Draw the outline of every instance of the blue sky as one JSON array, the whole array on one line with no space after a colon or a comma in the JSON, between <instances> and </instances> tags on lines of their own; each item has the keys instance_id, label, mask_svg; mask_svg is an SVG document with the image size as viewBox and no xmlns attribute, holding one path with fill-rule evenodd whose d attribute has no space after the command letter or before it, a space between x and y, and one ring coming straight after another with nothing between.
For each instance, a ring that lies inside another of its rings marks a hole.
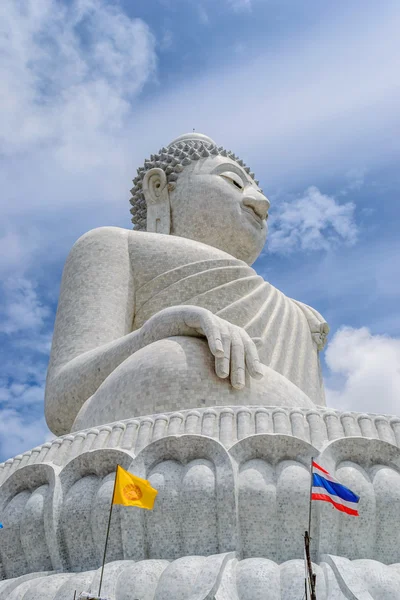
<instances>
[{"instance_id":1,"label":"blue sky","mask_svg":"<svg viewBox=\"0 0 400 600\"><path fill-rule=\"evenodd\" d=\"M50 436L43 418L44 383L62 268L71 245L84 231L107 224L130 228L129 188L136 169L145 157L181 134L194 128L239 154L253 169L272 203L270 236L256 269L284 292L317 308L331 324L330 342L322 360L329 405L343 409L394 414L400 412L399 218L400 98L400 3L350 0L327 3L310 0L61 0L3 0L0 6L0 178L1 198L0 247L0 461L45 441Z\"/></svg>"}]
</instances>

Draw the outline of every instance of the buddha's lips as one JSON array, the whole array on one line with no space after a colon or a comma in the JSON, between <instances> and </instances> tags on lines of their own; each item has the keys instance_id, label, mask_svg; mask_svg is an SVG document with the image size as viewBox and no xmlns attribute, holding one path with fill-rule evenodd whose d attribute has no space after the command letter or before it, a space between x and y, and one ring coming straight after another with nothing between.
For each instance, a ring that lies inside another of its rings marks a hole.
<instances>
[{"instance_id":1,"label":"buddha's lips","mask_svg":"<svg viewBox=\"0 0 400 600\"><path fill-rule=\"evenodd\" d=\"M250 214L251 216L258 225L259 226L262 228L266 220L267 219L263 219L249 206L243 206L242 204L242 210Z\"/></svg>"}]
</instances>

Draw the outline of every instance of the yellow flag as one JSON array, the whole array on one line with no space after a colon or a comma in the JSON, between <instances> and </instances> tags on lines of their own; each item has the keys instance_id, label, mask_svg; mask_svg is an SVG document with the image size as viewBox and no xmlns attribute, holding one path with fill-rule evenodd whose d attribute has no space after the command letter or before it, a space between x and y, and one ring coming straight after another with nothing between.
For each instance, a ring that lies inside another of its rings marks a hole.
<instances>
[{"instance_id":1,"label":"yellow flag","mask_svg":"<svg viewBox=\"0 0 400 600\"><path fill-rule=\"evenodd\" d=\"M129 506L135 506L146 509L151 510L153 509L155 498L159 492L153 488L149 482L130 473L118 465L117 468L116 479L112 504L115 504Z\"/></svg>"}]
</instances>

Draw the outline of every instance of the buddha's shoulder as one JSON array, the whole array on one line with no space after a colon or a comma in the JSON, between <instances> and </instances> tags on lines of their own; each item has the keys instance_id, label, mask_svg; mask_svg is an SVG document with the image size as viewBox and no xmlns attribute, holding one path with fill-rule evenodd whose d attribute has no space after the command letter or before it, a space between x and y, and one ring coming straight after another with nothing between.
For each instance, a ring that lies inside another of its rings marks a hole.
<instances>
[{"instance_id":1,"label":"buddha's shoulder","mask_svg":"<svg viewBox=\"0 0 400 600\"><path fill-rule=\"evenodd\" d=\"M230 256L222 251L195 240L176 236L142 231L130 230L113 226L106 226L93 229L82 235L74 245L87 245L95 243L118 243L122 240L134 246L154 246L159 248L167 246L185 248L194 248L206 250L226 256Z\"/></svg>"},{"instance_id":2,"label":"buddha's shoulder","mask_svg":"<svg viewBox=\"0 0 400 600\"><path fill-rule=\"evenodd\" d=\"M105 226L93 229L85 233L75 242L74 246L81 246L99 243L104 243L111 242L118 243L119 240L128 240L130 235L135 232L123 228L112 226Z\"/></svg>"},{"instance_id":3,"label":"buddha's shoulder","mask_svg":"<svg viewBox=\"0 0 400 600\"><path fill-rule=\"evenodd\" d=\"M129 232L129 246L132 256L144 256L167 255L178 257L182 260L191 261L213 259L224 259L235 260L234 257L219 249L195 240L179 236L133 230Z\"/></svg>"},{"instance_id":4,"label":"buddha's shoulder","mask_svg":"<svg viewBox=\"0 0 400 600\"><path fill-rule=\"evenodd\" d=\"M244 265L241 261L221 250L198 241L182 237L142 231L129 230L122 228L110 226L90 230L79 238L71 251L70 257L74 256L79 257L83 255L93 258L100 254L117 255L127 251L133 263L150 261L155 260L165 262L177 261L181 264L203 260L217 260L215 259L234 261Z\"/></svg>"},{"instance_id":5,"label":"buddha's shoulder","mask_svg":"<svg viewBox=\"0 0 400 600\"><path fill-rule=\"evenodd\" d=\"M112 255L120 256L124 253L128 254L128 245L129 235L134 232L122 228L107 226L90 230L81 236L74 244L70 252L67 260L67 264L74 264L82 262L98 262L102 257L107 256L111 258Z\"/></svg>"}]
</instances>

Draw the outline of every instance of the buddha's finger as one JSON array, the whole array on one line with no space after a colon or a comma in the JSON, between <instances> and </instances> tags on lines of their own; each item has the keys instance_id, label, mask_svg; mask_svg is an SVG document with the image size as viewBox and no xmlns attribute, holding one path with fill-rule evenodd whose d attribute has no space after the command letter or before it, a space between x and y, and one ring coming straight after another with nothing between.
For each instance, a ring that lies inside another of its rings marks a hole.
<instances>
[{"instance_id":1,"label":"buddha's finger","mask_svg":"<svg viewBox=\"0 0 400 600\"><path fill-rule=\"evenodd\" d=\"M258 351L256 346L252 339L246 334L242 334L245 352L245 358L246 366L248 370L251 377L259 380L263 377L263 373L261 363L259 359Z\"/></svg>"},{"instance_id":2,"label":"buddha's finger","mask_svg":"<svg viewBox=\"0 0 400 600\"><path fill-rule=\"evenodd\" d=\"M216 358L220 358L224 356L224 350L222 340L221 330L217 325L215 319L209 319L207 316L202 324L202 327L204 334L207 339L209 347L211 352Z\"/></svg>"},{"instance_id":3,"label":"buddha's finger","mask_svg":"<svg viewBox=\"0 0 400 600\"><path fill-rule=\"evenodd\" d=\"M223 379L229 377L230 367L231 341L231 337L228 330L221 329L223 347L224 351L224 357L215 357L215 369L217 376Z\"/></svg>"},{"instance_id":4,"label":"buddha's finger","mask_svg":"<svg viewBox=\"0 0 400 600\"><path fill-rule=\"evenodd\" d=\"M231 366L230 370L231 374L231 383L234 388L242 390L245 385L245 356L243 340L239 332L236 328L230 328L231 338Z\"/></svg>"},{"instance_id":5,"label":"buddha's finger","mask_svg":"<svg viewBox=\"0 0 400 600\"><path fill-rule=\"evenodd\" d=\"M264 343L261 337L252 337L254 338L249 338L252 340L256 347L258 352L262 347L263 349Z\"/></svg>"},{"instance_id":6,"label":"buddha's finger","mask_svg":"<svg viewBox=\"0 0 400 600\"><path fill-rule=\"evenodd\" d=\"M185 322L187 326L192 328L201 333L206 337L211 353L216 357L222 357L224 353L220 328L219 325L219 319L207 311L205 311L198 314L185 316Z\"/></svg>"}]
</instances>

